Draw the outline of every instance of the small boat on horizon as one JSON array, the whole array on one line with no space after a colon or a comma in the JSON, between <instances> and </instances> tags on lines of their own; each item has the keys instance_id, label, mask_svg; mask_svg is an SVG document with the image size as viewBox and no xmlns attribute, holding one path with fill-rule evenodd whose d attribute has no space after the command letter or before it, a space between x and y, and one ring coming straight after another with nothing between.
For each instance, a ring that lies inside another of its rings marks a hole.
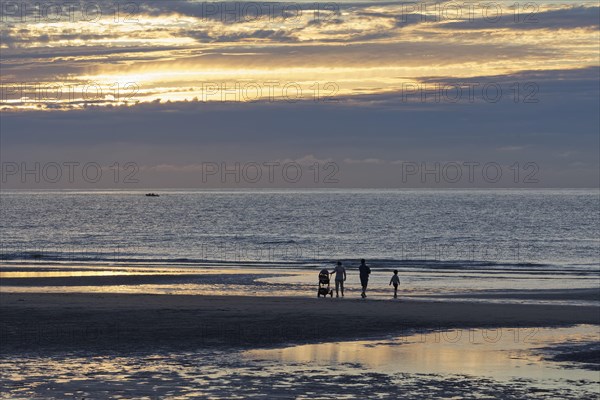
<instances>
[{"instance_id":1,"label":"small boat on horizon","mask_svg":"<svg viewBox=\"0 0 600 400\"><path fill-rule=\"evenodd\" d=\"M158 197L161 195L154 193L146 193L145 196L150 197Z\"/></svg>"}]
</instances>

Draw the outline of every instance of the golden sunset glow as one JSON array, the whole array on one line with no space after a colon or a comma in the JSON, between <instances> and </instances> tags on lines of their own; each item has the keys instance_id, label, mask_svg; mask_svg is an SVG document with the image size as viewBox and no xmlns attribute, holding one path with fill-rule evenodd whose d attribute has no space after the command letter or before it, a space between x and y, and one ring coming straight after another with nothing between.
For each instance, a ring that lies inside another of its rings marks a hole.
<instances>
[{"instance_id":1,"label":"golden sunset glow","mask_svg":"<svg viewBox=\"0 0 600 400\"><path fill-rule=\"evenodd\" d=\"M508 4L492 12L479 3L461 10L455 4L431 3L417 9L395 4L370 6L341 3L338 8L316 11L306 4L302 12L285 18L274 10L258 15L240 14L234 22L212 15L187 13L164 2L141 8L134 18L120 20L108 13L90 23L9 20L2 28L3 40L3 105L12 109L43 108L48 101L56 108L68 103L71 108L91 104L99 106L162 101L248 101L281 99L294 100L324 97L331 99L399 92L406 85L422 84L433 78L456 84L459 80L515 74L524 71L565 70L599 66L597 44L600 37L597 25L588 22L597 8L594 4L573 6L548 2L540 4L534 14ZM37 92L34 86L45 88L62 86L61 96ZM558 25L552 16L561 12L576 21Z\"/></svg>"}]
</instances>

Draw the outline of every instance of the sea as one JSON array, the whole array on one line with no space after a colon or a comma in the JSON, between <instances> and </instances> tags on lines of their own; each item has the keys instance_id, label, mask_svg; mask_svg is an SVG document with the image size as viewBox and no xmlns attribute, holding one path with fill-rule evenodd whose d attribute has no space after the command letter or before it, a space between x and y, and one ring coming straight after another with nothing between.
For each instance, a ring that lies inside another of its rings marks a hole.
<instances>
[{"instance_id":1,"label":"sea","mask_svg":"<svg viewBox=\"0 0 600 400\"><path fill-rule=\"evenodd\" d=\"M273 271L288 270L310 273L297 282L307 285L315 284L314 272L341 260L351 273L364 257L386 287L392 270L399 270L400 276L429 287L452 287L460 277L462 288L497 289L564 289L597 287L600 280L600 190L592 189L370 190L278 190L259 190L161 190L158 197L149 197L144 190L43 191L7 190L0 192L0 259L4 265L58 264L202 268ZM274 276L263 279L263 283L284 284L291 280Z\"/></svg>"},{"instance_id":2,"label":"sea","mask_svg":"<svg viewBox=\"0 0 600 400\"><path fill-rule=\"evenodd\" d=\"M372 269L367 301L403 301L408 297L428 301L455 296L477 301L477 292L494 293L491 300L523 302L536 292L537 300L573 304L600 304L588 296L600 284L599 241L600 196L596 190L161 190L158 197L148 197L144 191L0 191L1 291L65 291L274 296L316 296L318 271L341 260L348 270L346 297L359 298L360 288L356 269L362 257ZM553 354L562 350L590 355L597 351L598 327L592 324L554 329L511 327L491 341L487 330L435 332L358 341L309 343L278 348L210 348L171 353L158 347L142 352L98 353L93 350L45 353L25 352L2 356L3 384L7 398L199 398L304 398L418 398L439 397L579 399L597 398L597 365L554 361ZM395 268L401 277L400 298L394 300L388 282ZM136 274L136 285L128 285L121 275ZM43 328L44 339L55 331ZM162 271L158 279L148 271Z\"/></svg>"}]
</instances>

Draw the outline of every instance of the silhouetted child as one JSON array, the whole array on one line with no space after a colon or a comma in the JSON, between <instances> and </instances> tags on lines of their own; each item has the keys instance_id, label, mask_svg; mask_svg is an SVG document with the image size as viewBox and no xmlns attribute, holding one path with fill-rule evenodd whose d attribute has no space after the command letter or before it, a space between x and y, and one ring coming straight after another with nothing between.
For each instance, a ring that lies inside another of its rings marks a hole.
<instances>
[{"instance_id":1,"label":"silhouetted child","mask_svg":"<svg viewBox=\"0 0 600 400\"><path fill-rule=\"evenodd\" d=\"M394 298L397 298L397 291L400 281L399 277L398 276L398 270L394 270L393 272L394 274L391 279L390 281L390 285L392 285L393 283L394 289Z\"/></svg>"}]
</instances>

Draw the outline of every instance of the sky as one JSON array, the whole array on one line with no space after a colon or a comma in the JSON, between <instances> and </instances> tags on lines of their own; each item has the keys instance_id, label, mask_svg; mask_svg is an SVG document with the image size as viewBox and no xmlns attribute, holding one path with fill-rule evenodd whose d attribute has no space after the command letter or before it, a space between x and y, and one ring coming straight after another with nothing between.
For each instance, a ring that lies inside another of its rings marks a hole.
<instances>
[{"instance_id":1,"label":"sky","mask_svg":"<svg viewBox=\"0 0 600 400\"><path fill-rule=\"evenodd\" d=\"M473 1L351 2L204 2L188 0L162 1L2 1L0 37L0 151L2 188L243 188L288 187L348 188L469 187L598 187L600 183L600 85L600 9L596 1L477 2Z\"/></svg>"}]
</instances>

